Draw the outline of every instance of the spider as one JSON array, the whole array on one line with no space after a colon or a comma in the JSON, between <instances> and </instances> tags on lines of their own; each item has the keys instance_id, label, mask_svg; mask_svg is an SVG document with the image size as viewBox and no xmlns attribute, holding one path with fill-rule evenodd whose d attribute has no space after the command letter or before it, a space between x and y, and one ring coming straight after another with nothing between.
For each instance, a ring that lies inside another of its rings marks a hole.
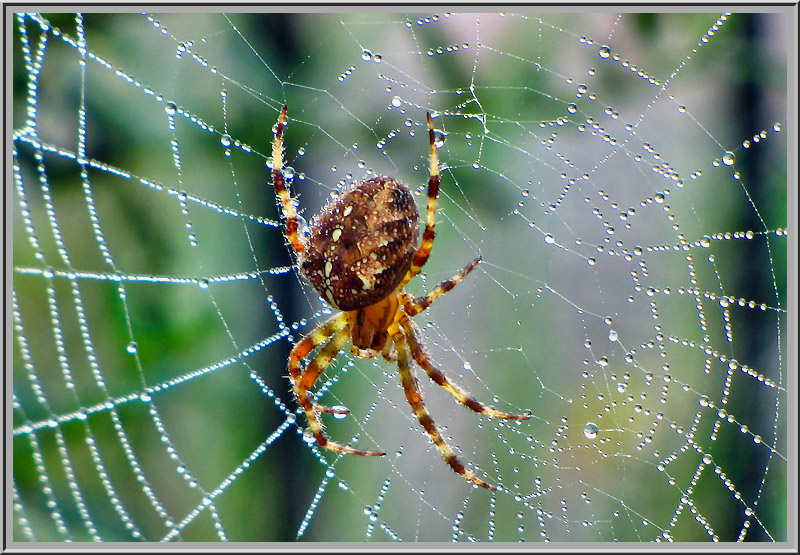
<instances>
[{"instance_id":1,"label":"spider","mask_svg":"<svg viewBox=\"0 0 800 555\"><path fill-rule=\"evenodd\" d=\"M479 402L450 380L436 367L422 345L419 330L412 318L430 306L432 302L458 284L482 259L477 257L450 279L444 281L425 296L413 297L404 291L405 285L418 274L428 259L433 245L437 200L440 183L433 122L429 112L427 118L430 147L430 176L428 184L426 221L421 244L418 248L419 216L412 194L404 184L388 176L373 177L352 186L327 204L302 232L296 204L287 187L283 164L283 131L287 124L284 105L275 126L272 150L272 175L274 190L284 213L286 238L296 254L300 271L324 300L340 311L297 342L290 353L288 364L294 396L306 415L310 429L319 446L339 452L367 456L385 456L383 452L361 450L332 441L325 434L319 413L348 414L347 408L322 406L308 395L320 375L350 340L354 356L369 358L381 355L389 362L396 362L405 396L419 422L451 468L469 482L491 490L497 489L468 470L441 435L425 407L411 361L415 361L435 383L446 389L457 401L475 412L498 418L523 420L530 418L530 414L514 414L498 411ZM301 370L301 362L318 346L319 352Z\"/></svg>"}]
</instances>

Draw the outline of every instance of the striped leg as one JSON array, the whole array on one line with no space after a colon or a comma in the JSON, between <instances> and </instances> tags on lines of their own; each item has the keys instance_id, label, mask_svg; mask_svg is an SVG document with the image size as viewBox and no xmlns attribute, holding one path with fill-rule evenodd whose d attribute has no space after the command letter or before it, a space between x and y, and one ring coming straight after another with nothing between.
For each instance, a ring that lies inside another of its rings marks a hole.
<instances>
[{"instance_id":1,"label":"striped leg","mask_svg":"<svg viewBox=\"0 0 800 555\"><path fill-rule=\"evenodd\" d=\"M457 473L469 481L482 487L496 491L496 487L484 482L468 470L459 460L450 446L441 435L424 405L417 381L410 365L410 354L404 333L401 329L397 328L392 337L396 345L399 374L407 401L412 408L418 420L438 449L446 463Z\"/></svg>"},{"instance_id":2,"label":"striped leg","mask_svg":"<svg viewBox=\"0 0 800 555\"><path fill-rule=\"evenodd\" d=\"M305 358L312 350L328 340L333 335L338 331L342 330L348 323L347 317L344 313L340 313L322 325L313 330L301 339L294 347L291 352L289 359L289 366L290 376L293 383L298 383L300 378L299 362Z\"/></svg>"},{"instance_id":3,"label":"striped leg","mask_svg":"<svg viewBox=\"0 0 800 555\"><path fill-rule=\"evenodd\" d=\"M289 367L290 375L294 390L295 384L300 383L301 375L299 368L300 361L306 358L311 351L328 340L335 333L345 327L348 323L346 316L343 314L339 314L314 330L304 337L295 345L290 354L289 363ZM322 412L341 414L347 414L346 409L333 409L316 404L315 408Z\"/></svg>"},{"instance_id":4,"label":"striped leg","mask_svg":"<svg viewBox=\"0 0 800 555\"><path fill-rule=\"evenodd\" d=\"M431 115L427 112L427 119L430 147L430 178L428 184L426 219L426 224L421 245L415 253L411 266L397 289L399 291L415 276L419 273L429 257L435 236L435 221L437 202L440 184L437 148L435 144L435 134Z\"/></svg>"},{"instance_id":5,"label":"striped leg","mask_svg":"<svg viewBox=\"0 0 800 555\"><path fill-rule=\"evenodd\" d=\"M412 317L428 308L436 299L456 286L481 261L481 256L472 261L457 274L448 280L444 281L424 297L419 297L404 303L404 309L407 314Z\"/></svg>"},{"instance_id":6,"label":"striped leg","mask_svg":"<svg viewBox=\"0 0 800 555\"><path fill-rule=\"evenodd\" d=\"M304 410L312 432L319 446L338 451L357 455L376 456L382 456L386 453L353 449L353 448L330 441L324 433L322 424L317 413L322 412L346 414L346 409L324 407L314 402L307 396L308 390L312 388L320 374L325 370L350 338L346 315L341 314L319 328L313 331L296 344L290 355L289 366L293 387L293 391L299 404ZM299 362L315 348L327 340L325 344L314 359L310 362L302 373L299 370Z\"/></svg>"},{"instance_id":7,"label":"striped leg","mask_svg":"<svg viewBox=\"0 0 800 555\"><path fill-rule=\"evenodd\" d=\"M424 369L432 381L446 389L457 401L475 412L497 418L523 420L530 419L530 414L515 414L498 411L485 405L469 395L458 385L448 380L444 373L434 366L429 355L422 347L418 335L418 328L407 315L403 314L399 318L399 322L406 334L413 359Z\"/></svg>"},{"instance_id":8,"label":"striped leg","mask_svg":"<svg viewBox=\"0 0 800 555\"><path fill-rule=\"evenodd\" d=\"M273 184L275 192L282 204L284 217L286 221L286 236L295 252L299 254L305 251L305 246L298 233L299 221L294 201L286 187L283 171L283 131L286 125L286 117L287 107L283 106L276 126L275 136L272 147L272 166Z\"/></svg>"}]
</instances>

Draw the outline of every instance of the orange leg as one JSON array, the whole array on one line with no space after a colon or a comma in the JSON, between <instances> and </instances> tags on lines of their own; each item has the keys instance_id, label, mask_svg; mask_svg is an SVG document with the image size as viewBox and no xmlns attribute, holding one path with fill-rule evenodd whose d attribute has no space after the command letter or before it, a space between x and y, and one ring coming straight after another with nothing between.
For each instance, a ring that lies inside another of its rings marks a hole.
<instances>
[{"instance_id":1,"label":"orange leg","mask_svg":"<svg viewBox=\"0 0 800 555\"><path fill-rule=\"evenodd\" d=\"M272 166L273 184L275 192L282 204L284 217L286 222L286 236L295 252L299 254L304 252L305 246L298 233L299 221L294 201L286 187L283 171L283 131L286 125L286 116L287 106L282 107L277 124L272 149Z\"/></svg>"},{"instance_id":2,"label":"orange leg","mask_svg":"<svg viewBox=\"0 0 800 555\"><path fill-rule=\"evenodd\" d=\"M399 316L399 322L406 334L413 359L424 369L432 381L446 389L457 401L475 412L496 418L526 420L530 418L530 414L515 414L498 411L485 405L469 395L459 386L448 379L443 372L434 366L429 355L422 347L418 335L418 328L407 315L403 314Z\"/></svg>"},{"instance_id":3,"label":"orange leg","mask_svg":"<svg viewBox=\"0 0 800 555\"><path fill-rule=\"evenodd\" d=\"M427 112L427 119L430 147L430 177L428 185L426 217L426 224L421 245L416 252L413 258L411 266L396 290L399 291L415 276L419 273L429 257L433 245L435 234L435 217L440 183L437 148L435 144L435 134L431 115Z\"/></svg>"},{"instance_id":4,"label":"orange leg","mask_svg":"<svg viewBox=\"0 0 800 555\"><path fill-rule=\"evenodd\" d=\"M483 259L479 257L472 261L457 274L448 280L444 281L429 293L423 297L419 297L404 303L404 309L408 316L412 317L428 308L440 296L454 288L457 284L461 282L468 273L472 271L477 264Z\"/></svg>"},{"instance_id":5,"label":"orange leg","mask_svg":"<svg viewBox=\"0 0 800 555\"><path fill-rule=\"evenodd\" d=\"M356 356L362 358L374 358L381 355L389 362L395 362L396 357L393 351L393 342L387 340L380 352L370 349L361 349L351 346L351 353Z\"/></svg>"},{"instance_id":6,"label":"orange leg","mask_svg":"<svg viewBox=\"0 0 800 555\"><path fill-rule=\"evenodd\" d=\"M393 341L387 341L387 342L383 349L382 354L385 360L392 363L397 361L397 355L395 346Z\"/></svg>"},{"instance_id":7,"label":"orange leg","mask_svg":"<svg viewBox=\"0 0 800 555\"><path fill-rule=\"evenodd\" d=\"M308 390L312 388L320 374L328 367L338 353L350 339L350 335L345 314L340 314L319 328L313 331L296 344L290 355L289 366L294 393L299 405L304 409L311 430L319 446L333 450L352 454L370 456L382 456L386 453L360 450L334 442L328 439L323 430L323 425L318 416L318 412L346 414L346 409L324 407L309 399ZM316 346L326 342L317 355L309 363L302 374L299 369L299 361L305 358Z\"/></svg>"},{"instance_id":8,"label":"orange leg","mask_svg":"<svg viewBox=\"0 0 800 555\"><path fill-rule=\"evenodd\" d=\"M479 486L496 491L496 487L489 484L478 478L461 463L450 446L441 435L424 405L418 383L410 365L410 354L404 333L398 326L394 324L392 338L396 346L399 373L401 382L407 400L418 420L440 452L445 462L458 474L467 480Z\"/></svg>"},{"instance_id":9,"label":"orange leg","mask_svg":"<svg viewBox=\"0 0 800 555\"><path fill-rule=\"evenodd\" d=\"M334 334L347 326L348 322L345 314L340 313L312 331L302 338L294 347L291 352L289 360L289 369L293 383L298 383L300 379L299 362L305 358L312 350L328 340Z\"/></svg>"},{"instance_id":10,"label":"orange leg","mask_svg":"<svg viewBox=\"0 0 800 555\"><path fill-rule=\"evenodd\" d=\"M299 369L299 364L312 350L328 340L332 335L347 325L347 318L340 314L314 330L300 340L291 351L289 365L290 376L293 384L299 383L301 376ZM346 414L350 411L344 408L338 408L334 409L317 404L314 404L316 409L322 412L338 414Z\"/></svg>"}]
</instances>

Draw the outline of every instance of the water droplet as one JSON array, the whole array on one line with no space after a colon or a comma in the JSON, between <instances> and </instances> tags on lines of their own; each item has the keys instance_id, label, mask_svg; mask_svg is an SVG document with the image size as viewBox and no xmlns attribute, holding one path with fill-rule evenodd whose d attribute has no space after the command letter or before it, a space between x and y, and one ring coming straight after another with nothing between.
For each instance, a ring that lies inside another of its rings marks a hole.
<instances>
[{"instance_id":1,"label":"water droplet","mask_svg":"<svg viewBox=\"0 0 800 555\"><path fill-rule=\"evenodd\" d=\"M604 45L599 49L598 54L600 58L605 59L609 58L611 53L610 48Z\"/></svg>"},{"instance_id":2,"label":"water droplet","mask_svg":"<svg viewBox=\"0 0 800 555\"><path fill-rule=\"evenodd\" d=\"M132 341L127 345L126 349L129 354L136 354L138 350L138 347L136 341Z\"/></svg>"},{"instance_id":3,"label":"water droplet","mask_svg":"<svg viewBox=\"0 0 800 555\"><path fill-rule=\"evenodd\" d=\"M735 160L735 154L729 151L728 151L723 154L722 160L723 164L727 166L731 166L734 164Z\"/></svg>"},{"instance_id":4,"label":"water droplet","mask_svg":"<svg viewBox=\"0 0 800 555\"><path fill-rule=\"evenodd\" d=\"M231 135L225 134L221 137L220 141L223 147L229 147L232 143Z\"/></svg>"},{"instance_id":5,"label":"water droplet","mask_svg":"<svg viewBox=\"0 0 800 555\"><path fill-rule=\"evenodd\" d=\"M363 61L369 61L371 60L373 56L371 52L370 51L366 49L362 51L362 53L361 57Z\"/></svg>"},{"instance_id":6,"label":"water droplet","mask_svg":"<svg viewBox=\"0 0 800 555\"><path fill-rule=\"evenodd\" d=\"M550 244L554 244L555 242L553 235L548 233L548 234L545 235L544 238L545 243Z\"/></svg>"},{"instance_id":7,"label":"water droplet","mask_svg":"<svg viewBox=\"0 0 800 555\"><path fill-rule=\"evenodd\" d=\"M174 115L177 111L177 105L173 102L168 102L165 107L165 111L167 115Z\"/></svg>"},{"instance_id":8,"label":"water droplet","mask_svg":"<svg viewBox=\"0 0 800 555\"><path fill-rule=\"evenodd\" d=\"M587 422L584 427L583 431L584 435L588 439L596 439L599 428L595 423L591 422Z\"/></svg>"},{"instance_id":9,"label":"water droplet","mask_svg":"<svg viewBox=\"0 0 800 555\"><path fill-rule=\"evenodd\" d=\"M572 103L567 105L567 112L571 114L573 114L577 112L577 108L576 104Z\"/></svg>"}]
</instances>

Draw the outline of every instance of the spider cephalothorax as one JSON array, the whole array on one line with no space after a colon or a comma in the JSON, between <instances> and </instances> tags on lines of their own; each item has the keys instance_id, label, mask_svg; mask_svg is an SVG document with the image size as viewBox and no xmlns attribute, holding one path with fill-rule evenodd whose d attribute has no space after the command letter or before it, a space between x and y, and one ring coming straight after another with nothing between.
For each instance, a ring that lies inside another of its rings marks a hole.
<instances>
[{"instance_id":1,"label":"spider cephalothorax","mask_svg":"<svg viewBox=\"0 0 800 555\"><path fill-rule=\"evenodd\" d=\"M432 118L427 114L430 154L430 170L425 227L422 243L418 248L419 217L413 197L407 187L391 177L381 176L366 180L349 188L323 208L322 212L312 220L305 236L299 233L299 221L294 200L286 187L283 172L283 130L286 124L286 109L284 105L275 128L272 158L273 186L282 206L286 224L286 236L297 256L301 272L323 298L340 312L300 340L290 353L289 368L293 391L308 420L311 431L319 446L342 452L361 455L384 456L383 452L359 450L332 441L324 434L320 412L347 414L347 409L325 407L309 398L308 392L320 375L349 340L354 355L371 358L381 353L387 361L396 361L406 398L418 420L453 470L476 485L497 489L467 470L441 435L425 407L411 364L414 360L435 383L445 388L456 400L477 413L508 419L528 419L530 415L501 412L483 405L449 380L433 363L421 343L418 329L411 318L424 310L436 299L459 283L481 260L476 258L452 278L443 282L426 296L414 298L402 289L418 273L429 257L435 234L435 217L439 186L438 163ZM302 370L299 363L319 346L318 352Z\"/></svg>"}]
</instances>

